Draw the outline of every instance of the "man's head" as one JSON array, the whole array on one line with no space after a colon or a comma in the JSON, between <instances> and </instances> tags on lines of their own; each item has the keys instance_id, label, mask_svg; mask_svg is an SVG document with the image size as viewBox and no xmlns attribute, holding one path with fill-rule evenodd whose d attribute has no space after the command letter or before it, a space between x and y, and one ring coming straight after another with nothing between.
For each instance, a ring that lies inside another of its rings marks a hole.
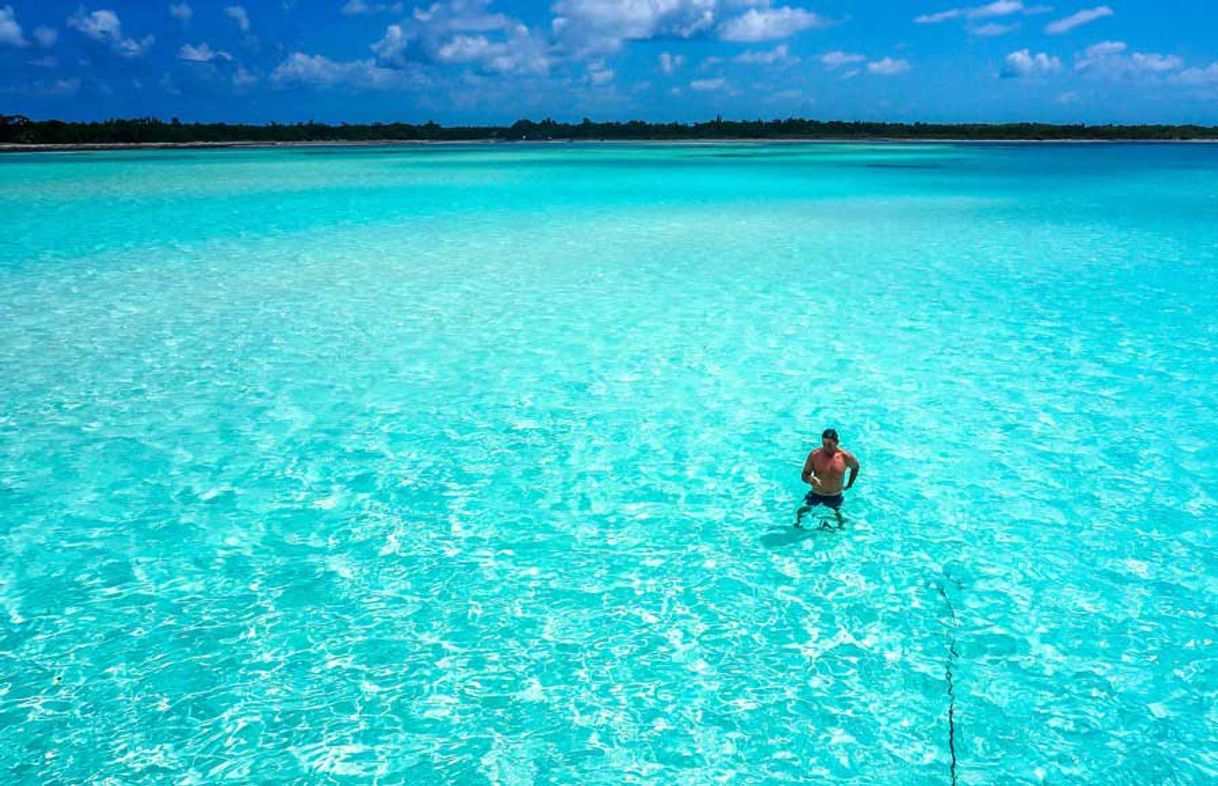
<instances>
[{"instance_id":1,"label":"man's head","mask_svg":"<svg viewBox=\"0 0 1218 786\"><path fill-rule=\"evenodd\" d=\"M838 435L835 429L830 428L824 430L822 433L822 445L825 450L833 451L837 449L838 443Z\"/></svg>"}]
</instances>

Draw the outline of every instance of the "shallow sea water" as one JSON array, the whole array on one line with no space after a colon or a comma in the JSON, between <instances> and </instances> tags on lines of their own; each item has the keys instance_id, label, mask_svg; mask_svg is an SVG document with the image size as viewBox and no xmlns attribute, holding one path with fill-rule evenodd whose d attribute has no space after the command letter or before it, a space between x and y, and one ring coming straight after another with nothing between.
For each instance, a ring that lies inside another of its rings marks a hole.
<instances>
[{"instance_id":1,"label":"shallow sea water","mask_svg":"<svg viewBox=\"0 0 1218 786\"><path fill-rule=\"evenodd\" d=\"M1218 149L1210 146L733 144L322 148L3 155L0 165L0 781L33 784L673 784L1214 783L1218 773ZM803 457L830 425L863 463L840 530L792 529Z\"/></svg>"}]
</instances>

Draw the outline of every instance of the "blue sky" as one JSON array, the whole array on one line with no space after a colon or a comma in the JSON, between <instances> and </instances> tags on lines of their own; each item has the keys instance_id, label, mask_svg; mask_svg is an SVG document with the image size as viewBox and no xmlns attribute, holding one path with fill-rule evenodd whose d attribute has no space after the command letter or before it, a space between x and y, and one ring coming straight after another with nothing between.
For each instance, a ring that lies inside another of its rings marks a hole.
<instances>
[{"instance_id":1,"label":"blue sky","mask_svg":"<svg viewBox=\"0 0 1218 786\"><path fill-rule=\"evenodd\" d=\"M435 120L442 123L507 123L518 118L692 120L714 117L804 117L914 121L1183 122L1218 124L1218 4L1211 0L1125 0L1039 3L1010 0L979 2L800 0L393 0L102 0L95 2L0 0L0 112L77 120L132 116L250 122Z\"/></svg>"}]
</instances>

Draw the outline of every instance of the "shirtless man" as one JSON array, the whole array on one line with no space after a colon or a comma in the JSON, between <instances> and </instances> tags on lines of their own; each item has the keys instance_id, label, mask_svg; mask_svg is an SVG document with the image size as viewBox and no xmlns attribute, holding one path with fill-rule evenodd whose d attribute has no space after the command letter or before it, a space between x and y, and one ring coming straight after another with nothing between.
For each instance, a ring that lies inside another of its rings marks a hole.
<instances>
[{"instance_id":1,"label":"shirtless man","mask_svg":"<svg viewBox=\"0 0 1218 786\"><path fill-rule=\"evenodd\" d=\"M859 464L855 457L846 450L839 448L837 432L831 428L822 432L822 446L812 451L807 457L802 474L803 481L810 484L813 489L805 496L804 505L797 510L795 527L800 527L803 515L822 503L832 509L836 516L839 526L844 522L839 509L843 501L842 491L852 486L859 472ZM850 468L850 475L843 489L843 478L846 468Z\"/></svg>"}]
</instances>

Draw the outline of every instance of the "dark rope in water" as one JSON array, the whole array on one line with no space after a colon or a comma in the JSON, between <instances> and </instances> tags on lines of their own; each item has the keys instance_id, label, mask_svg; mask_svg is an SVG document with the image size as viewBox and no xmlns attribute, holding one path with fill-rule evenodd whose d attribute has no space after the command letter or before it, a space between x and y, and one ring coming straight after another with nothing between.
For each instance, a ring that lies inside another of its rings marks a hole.
<instances>
[{"instance_id":1,"label":"dark rope in water","mask_svg":"<svg viewBox=\"0 0 1218 786\"><path fill-rule=\"evenodd\" d=\"M954 608L941 582L936 581L936 586L950 614L951 625L947 632L947 636L949 656L946 663L945 670L949 702L948 715L948 741L950 757L950 778L952 786L957 786L957 757L955 747L955 703L953 665L958 656L955 644L954 631L956 627L956 617Z\"/></svg>"}]
</instances>

